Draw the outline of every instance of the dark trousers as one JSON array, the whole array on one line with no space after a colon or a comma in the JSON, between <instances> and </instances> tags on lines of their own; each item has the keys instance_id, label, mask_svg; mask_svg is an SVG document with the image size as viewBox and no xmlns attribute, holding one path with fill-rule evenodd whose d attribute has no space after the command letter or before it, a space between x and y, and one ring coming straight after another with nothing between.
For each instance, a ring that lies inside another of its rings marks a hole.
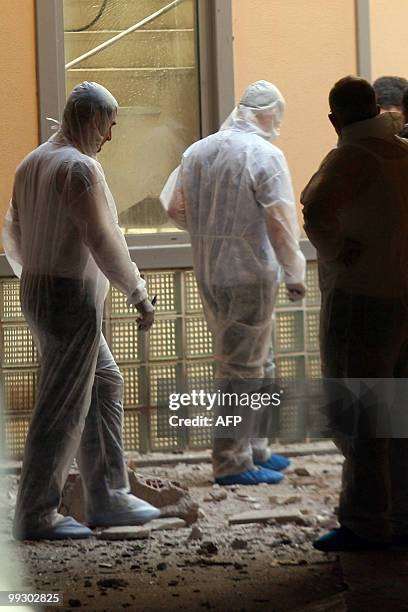
<instances>
[{"instance_id":1,"label":"dark trousers","mask_svg":"<svg viewBox=\"0 0 408 612\"><path fill-rule=\"evenodd\" d=\"M386 540L392 533L408 535L408 439L399 436L397 418L401 407L393 404L393 379L403 379L408 377L408 308L405 299L382 299L335 290L323 294L320 337L323 376L330 379L356 379L352 384L366 388L365 379L374 389L368 402L358 402L350 408L348 423L337 419L345 427L336 434L335 441L345 457L339 508L339 521L360 536L375 540Z\"/></svg>"}]
</instances>

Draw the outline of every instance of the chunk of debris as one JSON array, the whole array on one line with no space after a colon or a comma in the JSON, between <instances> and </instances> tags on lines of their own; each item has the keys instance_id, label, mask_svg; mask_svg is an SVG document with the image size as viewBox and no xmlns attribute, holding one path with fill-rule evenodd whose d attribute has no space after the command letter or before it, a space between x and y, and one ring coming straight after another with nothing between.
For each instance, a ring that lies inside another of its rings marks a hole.
<instances>
[{"instance_id":1,"label":"chunk of debris","mask_svg":"<svg viewBox=\"0 0 408 612\"><path fill-rule=\"evenodd\" d=\"M199 506L191 497L186 487L176 481L157 478L147 478L135 473L132 469L128 469L128 474L131 493L137 497L161 509L161 517L179 517L191 524L197 521ZM80 522L85 522L85 509L82 482L79 474L71 474L68 479L63 491L61 504L59 510L62 514L71 516Z\"/></svg>"},{"instance_id":2,"label":"chunk of debris","mask_svg":"<svg viewBox=\"0 0 408 612\"><path fill-rule=\"evenodd\" d=\"M151 531L166 530L182 528L186 527L186 522L182 519L175 517L173 518L163 518L155 519L149 522L148 526Z\"/></svg>"},{"instance_id":3,"label":"chunk of debris","mask_svg":"<svg viewBox=\"0 0 408 612\"><path fill-rule=\"evenodd\" d=\"M302 496L298 495L294 495L288 497L283 500L283 505L287 505L301 503L302 501Z\"/></svg>"},{"instance_id":4,"label":"chunk of debris","mask_svg":"<svg viewBox=\"0 0 408 612\"><path fill-rule=\"evenodd\" d=\"M82 607L81 601L78 599L69 599L68 602L68 604L71 608Z\"/></svg>"},{"instance_id":5,"label":"chunk of debris","mask_svg":"<svg viewBox=\"0 0 408 612\"><path fill-rule=\"evenodd\" d=\"M173 519L157 519L144 526L132 526L114 527L106 528L97 534L97 538L104 540L123 540L146 539L149 537L152 531L161 531L186 527L186 523L181 519L175 518Z\"/></svg>"},{"instance_id":6,"label":"chunk of debris","mask_svg":"<svg viewBox=\"0 0 408 612\"><path fill-rule=\"evenodd\" d=\"M107 540L124 540L145 539L149 537L151 531L149 526L117 526L115 527L110 527L103 530L97 534L98 539Z\"/></svg>"},{"instance_id":7,"label":"chunk of debris","mask_svg":"<svg viewBox=\"0 0 408 612\"><path fill-rule=\"evenodd\" d=\"M159 571L163 571L167 569L167 564L165 562L161 562L157 564L156 569Z\"/></svg>"},{"instance_id":8,"label":"chunk of debris","mask_svg":"<svg viewBox=\"0 0 408 612\"><path fill-rule=\"evenodd\" d=\"M269 496L269 502L274 505L288 505L292 504L301 503L303 498L299 495L285 496L280 496L272 495L274 496Z\"/></svg>"},{"instance_id":9,"label":"chunk of debris","mask_svg":"<svg viewBox=\"0 0 408 612\"><path fill-rule=\"evenodd\" d=\"M235 550L242 550L247 548L248 546L248 542L245 540L240 538L236 538L232 541L231 545L231 549L232 548Z\"/></svg>"},{"instance_id":10,"label":"chunk of debris","mask_svg":"<svg viewBox=\"0 0 408 612\"><path fill-rule=\"evenodd\" d=\"M201 529L196 525L195 524L192 528L187 540L188 542L191 541L201 540L203 537L203 533Z\"/></svg>"},{"instance_id":11,"label":"chunk of debris","mask_svg":"<svg viewBox=\"0 0 408 612\"><path fill-rule=\"evenodd\" d=\"M200 515L200 506L187 495L180 499L176 504L168 506L161 508L161 517L165 518L176 517L182 519L189 525L197 521Z\"/></svg>"},{"instance_id":12,"label":"chunk of debris","mask_svg":"<svg viewBox=\"0 0 408 612\"><path fill-rule=\"evenodd\" d=\"M114 578L105 578L107 579L102 579L96 582L99 587L105 588L109 588L116 589L128 586L129 584L128 582L122 579Z\"/></svg>"},{"instance_id":13,"label":"chunk of debris","mask_svg":"<svg viewBox=\"0 0 408 612\"><path fill-rule=\"evenodd\" d=\"M296 524L305 524L305 520L299 511L295 510L291 511L278 509L272 510L254 510L234 515L229 518L229 524L232 525L236 524L259 523L266 523L270 521L274 521L279 524L295 523Z\"/></svg>"},{"instance_id":14,"label":"chunk of debris","mask_svg":"<svg viewBox=\"0 0 408 612\"><path fill-rule=\"evenodd\" d=\"M210 555L214 555L218 553L218 548L216 544L211 541L207 541L202 543L197 552L200 554Z\"/></svg>"},{"instance_id":15,"label":"chunk of debris","mask_svg":"<svg viewBox=\"0 0 408 612\"><path fill-rule=\"evenodd\" d=\"M188 494L188 489L179 482L155 477L145 477L137 473L133 469L128 470L130 488L132 493L136 496L159 508L175 504L183 497Z\"/></svg>"},{"instance_id":16,"label":"chunk of debris","mask_svg":"<svg viewBox=\"0 0 408 612\"><path fill-rule=\"evenodd\" d=\"M294 469L294 473L299 476L306 477L310 477L311 475L311 474L306 468L302 467L299 467Z\"/></svg>"},{"instance_id":17,"label":"chunk of debris","mask_svg":"<svg viewBox=\"0 0 408 612\"><path fill-rule=\"evenodd\" d=\"M210 491L208 495L209 499L208 501L214 501L216 502L221 501L227 499L228 495L226 490L219 488L221 489L216 489L212 491Z\"/></svg>"}]
</instances>

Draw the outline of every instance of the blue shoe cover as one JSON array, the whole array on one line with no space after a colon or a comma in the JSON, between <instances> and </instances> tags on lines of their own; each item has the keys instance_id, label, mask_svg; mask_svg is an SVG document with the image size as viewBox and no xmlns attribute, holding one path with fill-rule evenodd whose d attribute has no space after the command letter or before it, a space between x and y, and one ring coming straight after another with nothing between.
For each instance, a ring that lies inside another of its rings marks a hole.
<instances>
[{"instance_id":1,"label":"blue shoe cover","mask_svg":"<svg viewBox=\"0 0 408 612\"><path fill-rule=\"evenodd\" d=\"M276 484L283 480L284 476L279 472L263 468L257 468L245 471L235 475L230 475L214 479L216 483L223 486L232 485L256 485L261 483Z\"/></svg>"},{"instance_id":2,"label":"blue shoe cover","mask_svg":"<svg viewBox=\"0 0 408 612\"><path fill-rule=\"evenodd\" d=\"M290 460L286 457L278 454L272 454L267 461L263 462L255 462L255 464L263 468L275 471L282 471L287 468L291 464Z\"/></svg>"},{"instance_id":3,"label":"blue shoe cover","mask_svg":"<svg viewBox=\"0 0 408 612\"><path fill-rule=\"evenodd\" d=\"M313 544L314 548L323 552L359 551L368 550L383 550L389 547L389 544L385 542L378 542L364 539L355 534L349 529L343 526L325 534L316 540Z\"/></svg>"},{"instance_id":4,"label":"blue shoe cover","mask_svg":"<svg viewBox=\"0 0 408 612\"><path fill-rule=\"evenodd\" d=\"M101 526L105 527L116 526L133 526L142 525L152 520L160 517L160 510L147 502L129 493L124 494L116 494L113 499L110 508L106 510L102 509L93 512L87 516L87 523L94 527Z\"/></svg>"},{"instance_id":5,"label":"blue shoe cover","mask_svg":"<svg viewBox=\"0 0 408 612\"><path fill-rule=\"evenodd\" d=\"M33 532L26 532L21 539L28 540L52 540L75 539L83 539L88 538L93 535L92 531L87 527L69 516L62 518L55 526L46 529Z\"/></svg>"}]
</instances>

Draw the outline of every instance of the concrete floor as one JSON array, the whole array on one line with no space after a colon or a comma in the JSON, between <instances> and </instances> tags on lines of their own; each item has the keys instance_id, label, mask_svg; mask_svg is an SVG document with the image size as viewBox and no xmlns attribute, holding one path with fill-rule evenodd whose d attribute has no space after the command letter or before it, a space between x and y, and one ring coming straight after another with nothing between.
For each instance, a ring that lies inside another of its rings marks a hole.
<instances>
[{"instance_id":1,"label":"concrete floor","mask_svg":"<svg viewBox=\"0 0 408 612\"><path fill-rule=\"evenodd\" d=\"M202 510L198 525L202 539L188 540L192 527L163 532L154 532L145 540L108 542L94 538L84 541L25 543L10 542L11 556L22 560L23 586L38 591L61 591L64 595L64 607L47 609L72 610L79 608L112 612L123 609L147 612L213 610L219 611L318 612L339 612L408 611L408 553L398 552L325 555L313 550L311 543L315 536L336 524L334 509L337 502L342 458L337 454L311 455L295 457L284 482L274 486L226 488L227 498L212 502L208 493L218 491L212 487L210 466L207 462L195 465L180 461L176 464L139 468L141 474L178 480L187 485L193 498L199 503ZM288 515L287 521L229 526L227 519L238 512L278 508ZM0 527L3 536L9 537L17 476L2 476L3 506L7 514ZM302 519L294 524L290 517L299 512Z\"/></svg>"}]
</instances>

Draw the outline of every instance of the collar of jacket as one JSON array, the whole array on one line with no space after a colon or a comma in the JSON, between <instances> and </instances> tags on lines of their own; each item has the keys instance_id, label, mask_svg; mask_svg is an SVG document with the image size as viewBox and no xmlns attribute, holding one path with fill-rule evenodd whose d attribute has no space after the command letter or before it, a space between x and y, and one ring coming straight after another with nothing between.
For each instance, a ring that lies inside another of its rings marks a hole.
<instances>
[{"instance_id":1,"label":"collar of jacket","mask_svg":"<svg viewBox=\"0 0 408 612\"><path fill-rule=\"evenodd\" d=\"M361 140L369 138L375 138L386 139L398 134L402 128L402 121L400 113L396 112L384 112L370 119L351 124L342 129L338 144L339 146L352 143Z\"/></svg>"},{"instance_id":2,"label":"collar of jacket","mask_svg":"<svg viewBox=\"0 0 408 612\"><path fill-rule=\"evenodd\" d=\"M87 152L83 151L79 145L69 138L69 136L65 134L61 128L49 137L48 141L56 145L61 146L70 146L75 148L83 154L95 160L97 159L96 153Z\"/></svg>"}]
</instances>

